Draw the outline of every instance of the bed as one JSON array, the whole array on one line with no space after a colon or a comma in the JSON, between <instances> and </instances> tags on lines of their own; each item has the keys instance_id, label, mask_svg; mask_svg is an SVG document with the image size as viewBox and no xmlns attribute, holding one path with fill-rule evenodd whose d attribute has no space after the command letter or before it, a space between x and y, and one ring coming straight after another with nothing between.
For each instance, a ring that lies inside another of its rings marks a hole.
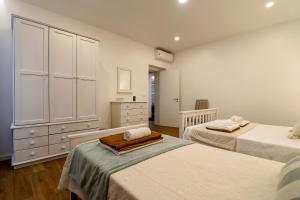
<instances>
[{"instance_id":1,"label":"bed","mask_svg":"<svg viewBox=\"0 0 300 200\"><path fill-rule=\"evenodd\" d=\"M205 128L212 121L217 119L218 113L218 109L207 109L209 110L189 111L181 112L180 136L184 139L191 140L204 144L228 150L237 152L282 162L286 162L296 156L300 154L300 140L292 140L287 137L291 134L291 127L277 126L252 123L232 133L225 133L218 131L212 131Z\"/></svg>"},{"instance_id":2,"label":"bed","mask_svg":"<svg viewBox=\"0 0 300 200\"><path fill-rule=\"evenodd\" d=\"M193 199L204 200L208 199L221 200L268 200L275 199L279 173L284 164L283 163L250 156L243 154L232 152L195 143L191 143L152 157L116 172L110 175L107 195L107 199L112 200L126 200L137 199L150 200L154 199L158 200L179 199ZM84 146L93 145L97 148L96 139L105 135L118 133L132 127L116 129L105 131L100 131L78 135L70 136L71 146L74 148L68 157L65 165L59 187L60 189L67 188L82 199L94 199L91 195L87 195L79 185L82 185L68 175L68 170L73 164L73 168L78 168L76 162L72 162L72 152L73 152ZM98 174L96 169L88 172L79 174L81 180L85 180ZM93 184L94 190L103 190L98 184ZM93 159L88 159L86 164L94 162L97 156L93 156ZM82 155L82 159L87 158ZM181 142L181 139L175 139Z\"/></svg>"}]
</instances>

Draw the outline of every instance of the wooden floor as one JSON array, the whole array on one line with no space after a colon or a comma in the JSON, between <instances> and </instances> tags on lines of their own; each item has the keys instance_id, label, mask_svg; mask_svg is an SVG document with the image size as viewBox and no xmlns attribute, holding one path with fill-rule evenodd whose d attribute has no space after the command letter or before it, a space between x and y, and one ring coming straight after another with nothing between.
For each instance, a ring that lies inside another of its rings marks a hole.
<instances>
[{"instance_id":1,"label":"wooden floor","mask_svg":"<svg viewBox=\"0 0 300 200\"><path fill-rule=\"evenodd\" d=\"M69 191L59 191L56 189L65 160L65 158L55 160L19 169L13 170L10 165L10 161L6 161L0 162L0 200L69 200ZM178 129L176 128L157 126L150 124L150 128L154 131L173 136L178 137Z\"/></svg>"}]
</instances>

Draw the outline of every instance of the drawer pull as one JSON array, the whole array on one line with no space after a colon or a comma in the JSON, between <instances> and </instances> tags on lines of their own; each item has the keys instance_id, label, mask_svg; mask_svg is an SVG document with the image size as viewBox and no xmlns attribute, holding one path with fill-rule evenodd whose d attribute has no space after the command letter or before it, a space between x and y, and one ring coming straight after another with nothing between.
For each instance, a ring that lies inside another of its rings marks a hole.
<instances>
[{"instance_id":1,"label":"drawer pull","mask_svg":"<svg viewBox=\"0 0 300 200\"><path fill-rule=\"evenodd\" d=\"M67 127L63 126L62 125L61 130L65 130L65 128Z\"/></svg>"},{"instance_id":2,"label":"drawer pull","mask_svg":"<svg viewBox=\"0 0 300 200\"><path fill-rule=\"evenodd\" d=\"M61 140L65 140L66 138L66 136L62 136L61 139Z\"/></svg>"},{"instance_id":3,"label":"drawer pull","mask_svg":"<svg viewBox=\"0 0 300 200\"><path fill-rule=\"evenodd\" d=\"M87 123L87 127L90 127L91 125L91 123Z\"/></svg>"},{"instance_id":4,"label":"drawer pull","mask_svg":"<svg viewBox=\"0 0 300 200\"><path fill-rule=\"evenodd\" d=\"M32 135L36 132L34 130L30 130L30 134Z\"/></svg>"},{"instance_id":5,"label":"drawer pull","mask_svg":"<svg viewBox=\"0 0 300 200\"><path fill-rule=\"evenodd\" d=\"M35 152L31 152L30 155L31 156L35 156Z\"/></svg>"},{"instance_id":6,"label":"drawer pull","mask_svg":"<svg viewBox=\"0 0 300 200\"><path fill-rule=\"evenodd\" d=\"M31 142L28 144L33 145L35 144L35 141L29 141Z\"/></svg>"},{"instance_id":7,"label":"drawer pull","mask_svg":"<svg viewBox=\"0 0 300 200\"><path fill-rule=\"evenodd\" d=\"M61 146L62 151L63 150L66 149L66 146Z\"/></svg>"}]
</instances>

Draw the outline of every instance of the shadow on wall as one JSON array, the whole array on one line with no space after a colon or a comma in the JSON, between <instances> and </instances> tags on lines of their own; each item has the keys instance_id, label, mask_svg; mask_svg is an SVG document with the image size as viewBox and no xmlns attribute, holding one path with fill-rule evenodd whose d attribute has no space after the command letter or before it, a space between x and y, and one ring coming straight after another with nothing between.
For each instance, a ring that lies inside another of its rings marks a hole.
<instances>
[{"instance_id":1,"label":"shadow on wall","mask_svg":"<svg viewBox=\"0 0 300 200\"><path fill-rule=\"evenodd\" d=\"M9 157L12 151L12 136L10 126L13 120L12 95L13 90L12 87L12 73L13 69L12 62L12 42L11 23L10 25L11 20L10 16L7 12L5 8L5 1L0 1L0 160L5 159Z\"/></svg>"}]
</instances>

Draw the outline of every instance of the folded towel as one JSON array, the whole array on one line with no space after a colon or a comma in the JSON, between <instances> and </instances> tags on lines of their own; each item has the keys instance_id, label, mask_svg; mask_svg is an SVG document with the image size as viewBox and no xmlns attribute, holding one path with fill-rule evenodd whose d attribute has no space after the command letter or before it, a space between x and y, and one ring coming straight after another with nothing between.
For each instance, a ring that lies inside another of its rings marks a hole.
<instances>
[{"instance_id":1,"label":"folded towel","mask_svg":"<svg viewBox=\"0 0 300 200\"><path fill-rule=\"evenodd\" d=\"M128 147L132 147L134 145L140 144L149 141L153 141L162 138L162 136L161 134L156 132L152 132L149 136L147 136L133 140L129 141L125 140L123 135L125 135L122 133L113 135L105 137L99 139L101 143L102 143L113 148L118 151L126 150Z\"/></svg>"},{"instance_id":2,"label":"folded towel","mask_svg":"<svg viewBox=\"0 0 300 200\"><path fill-rule=\"evenodd\" d=\"M230 120L234 122L239 123L243 122L245 120L240 116L235 115L231 117Z\"/></svg>"},{"instance_id":3,"label":"folded towel","mask_svg":"<svg viewBox=\"0 0 300 200\"><path fill-rule=\"evenodd\" d=\"M232 132L240 128L240 125L237 123L230 120L216 120L210 123L206 126L207 129L220 131L225 132Z\"/></svg>"},{"instance_id":4,"label":"folded towel","mask_svg":"<svg viewBox=\"0 0 300 200\"><path fill-rule=\"evenodd\" d=\"M234 115L234 116L231 117L230 120L239 124L241 128L242 127L243 127L249 124L251 122L247 120L242 119L244 118L243 117Z\"/></svg>"},{"instance_id":5,"label":"folded towel","mask_svg":"<svg viewBox=\"0 0 300 200\"><path fill-rule=\"evenodd\" d=\"M292 134L291 134L287 136L289 137L287 138L292 139L300 139L300 136Z\"/></svg>"},{"instance_id":6,"label":"folded towel","mask_svg":"<svg viewBox=\"0 0 300 200\"><path fill-rule=\"evenodd\" d=\"M124 139L128 141L134 140L140 138L151 135L151 130L147 127L143 127L145 128L141 128L133 129L129 130L124 133Z\"/></svg>"},{"instance_id":7,"label":"folded towel","mask_svg":"<svg viewBox=\"0 0 300 200\"><path fill-rule=\"evenodd\" d=\"M247 120L243 120L243 121L239 123L240 127L244 127L250 123L251 122Z\"/></svg>"},{"instance_id":8,"label":"folded towel","mask_svg":"<svg viewBox=\"0 0 300 200\"><path fill-rule=\"evenodd\" d=\"M117 150L105 144L101 143L100 144L112 152L117 155L123 155L123 154L131 152L142 148L147 147L151 145L157 144L163 142L163 138L161 137L160 139L152 140L137 144L127 147L120 149L122 150Z\"/></svg>"},{"instance_id":9,"label":"folded towel","mask_svg":"<svg viewBox=\"0 0 300 200\"><path fill-rule=\"evenodd\" d=\"M296 124L293 128L293 135L298 136L300 136L300 122Z\"/></svg>"}]
</instances>

